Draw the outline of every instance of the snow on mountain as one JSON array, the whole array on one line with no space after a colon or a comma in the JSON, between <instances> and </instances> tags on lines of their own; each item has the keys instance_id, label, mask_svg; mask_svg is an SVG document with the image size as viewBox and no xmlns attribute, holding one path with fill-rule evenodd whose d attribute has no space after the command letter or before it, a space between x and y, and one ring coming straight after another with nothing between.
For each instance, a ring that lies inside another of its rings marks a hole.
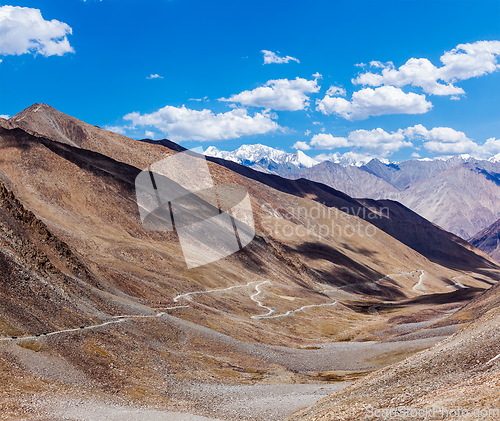
<instances>
[{"instance_id":1,"label":"snow on mountain","mask_svg":"<svg viewBox=\"0 0 500 421\"><path fill-rule=\"evenodd\" d=\"M392 162L384 158L374 158L369 156L358 154L352 152L348 152L343 154L338 154L336 153L328 155L322 154L315 157L315 159L322 162L329 161L342 166L353 166L360 167L367 164L369 162L374 159L376 159L388 165Z\"/></svg>"},{"instance_id":2,"label":"snow on mountain","mask_svg":"<svg viewBox=\"0 0 500 421\"><path fill-rule=\"evenodd\" d=\"M309 168L320 162L308 156L301 151L293 153L289 153L270 147L260 144L254 145L244 145L232 152L222 151L213 146L208 147L204 155L228 160L239 163L243 165L250 166L257 164L263 165L268 164L292 166L298 169Z\"/></svg>"},{"instance_id":3,"label":"snow on mountain","mask_svg":"<svg viewBox=\"0 0 500 421\"><path fill-rule=\"evenodd\" d=\"M498 154L493 156L488 159L489 162L496 163L500 163L500 153Z\"/></svg>"},{"instance_id":4,"label":"snow on mountain","mask_svg":"<svg viewBox=\"0 0 500 421\"><path fill-rule=\"evenodd\" d=\"M416 161L425 162L443 161L445 162L464 163L473 160L477 159L468 154L460 154L458 155L440 156L431 158L425 157L427 158L422 158L416 159ZM489 159L490 161L493 157Z\"/></svg>"},{"instance_id":5,"label":"snow on mountain","mask_svg":"<svg viewBox=\"0 0 500 421\"><path fill-rule=\"evenodd\" d=\"M294 153L290 153L261 144L243 145L234 151L223 151L219 150L214 146L209 146L203 154L207 156L220 158L238 163L255 169L259 171L276 174L286 177L312 167L325 161L329 161L345 167L351 166L362 167L367 165L372 161L379 162L387 166L395 165L397 166L404 163L417 162L425 163L438 162L446 163L447 166L456 165L476 160L475 158L467 154L463 154L454 156L447 156L413 159L401 162L392 162L385 158L374 158L353 152L349 152L342 154L335 153L331 154L321 154L314 157L310 157L300 150ZM500 153L487 160L492 163L500 163Z\"/></svg>"}]
</instances>

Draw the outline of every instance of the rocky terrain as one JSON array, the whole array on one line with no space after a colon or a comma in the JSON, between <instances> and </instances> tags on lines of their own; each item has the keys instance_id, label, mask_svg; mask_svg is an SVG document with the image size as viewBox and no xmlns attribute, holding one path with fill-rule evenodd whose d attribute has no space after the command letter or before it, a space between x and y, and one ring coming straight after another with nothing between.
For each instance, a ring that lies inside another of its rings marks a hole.
<instances>
[{"instance_id":1,"label":"rocky terrain","mask_svg":"<svg viewBox=\"0 0 500 421\"><path fill-rule=\"evenodd\" d=\"M137 141L91 126L42 104L36 104L8 120L0 120L0 374L3 387L0 391L0 419L83 419L111 419L172 417L181 412L213 419L281 419L360 378L427 348L458 331L476 317L460 313L469 305L487 309L480 295L500 279L500 266L472 245L432 224L404 206L392 201L358 200L325 185L303 179L291 180L260 172L222 158L210 158L208 166L215 184L237 184L249 192L256 231L255 239L242 250L216 262L191 269L186 268L177 232L153 232L142 225L136 200L135 179L143 169L184 149L170 141Z\"/></svg>"},{"instance_id":2,"label":"rocky terrain","mask_svg":"<svg viewBox=\"0 0 500 421\"><path fill-rule=\"evenodd\" d=\"M500 261L500 219L481 231L469 240L471 244L480 249L489 255L497 261Z\"/></svg>"},{"instance_id":3,"label":"rocky terrain","mask_svg":"<svg viewBox=\"0 0 500 421\"><path fill-rule=\"evenodd\" d=\"M479 419L496 420L500 419L500 327L500 309L498 305L500 298L500 290L497 285L462 311L475 321L452 336L433 347L408 358L404 361L373 373L330 397L324 399L312 407L294 414L289 420L366 420L384 416L396 418L424 420L451 419ZM489 308L484 314L478 310Z\"/></svg>"},{"instance_id":4,"label":"rocky terrain","mask_svg":"<svg viewBox=\"0 0 500 421\"><path fill-rule=\"evenodd\" d=\"M389 194L384 197L399 201L427 219L467 240L486 227L490 225L498 219L500 210L500 181L498 164L491 164L487 162L470 161L459 165L440 173L433 177L420 181L404 191Z\"/></svg>"},{"instance_id":5,"label":"rocky terrain","mask_svg":"<svg viewBox=\"0 0 500 421\"><path fill-rule=\"evenodd\" d=\"M373 197L374 192L379 195L398 192L398 189L382 178L355 165L343 165L329 161L325 161L311 168L302 170L295 175L289 175L290 178L304 178L330 186L339 190L353 197Z\"/></svg>"}]
</instances>

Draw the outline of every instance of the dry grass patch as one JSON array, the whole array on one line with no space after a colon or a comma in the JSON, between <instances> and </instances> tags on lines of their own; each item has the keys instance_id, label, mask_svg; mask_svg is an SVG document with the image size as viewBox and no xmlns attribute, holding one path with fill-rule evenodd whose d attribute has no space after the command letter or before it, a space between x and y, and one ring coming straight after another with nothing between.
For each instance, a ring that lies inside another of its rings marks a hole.
<instances>
[{"instance_id":1,"label":"dry grass patch","mask_svg":"<svg viewBox=\"0 0 500 421\"><path fill-rule=\"evenodd\" d=\"M327 371L323 372L319 372L313 375L309 376L311 379L324 382L351 382L359 379L371 373L373 371Z\"/></svg>"},{"instance_id":2,"label":"dry grass patch","mask_svg":"<svg viewBox=\"0 0 500 421\"><path fill-rule=\"evenodd\" d=\"M4 333L7 336L18 336L22 335L22 331L19 330L8 323L4 318L0 317L0 332Z\"/></svg>"},{"instance_id":3,"label":"dry grass patch","mask_svg":"<svg viewBox=\"0 0 500 421\"><path fill-rule=\"evenodd\" d=\"M17 345L23 348L36 352L46 351L49 350L49 347L35 340L23 340L25 341L21 341L17 342Z\"/></svg>"}]
</instances>

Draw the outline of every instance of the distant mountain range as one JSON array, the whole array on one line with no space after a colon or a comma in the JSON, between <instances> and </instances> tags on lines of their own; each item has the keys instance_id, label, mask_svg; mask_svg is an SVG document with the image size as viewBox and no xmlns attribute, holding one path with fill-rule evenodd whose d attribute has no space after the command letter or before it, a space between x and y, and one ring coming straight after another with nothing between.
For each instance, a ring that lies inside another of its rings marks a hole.
<instances>
[{"instance_id":1,"label":"distant mountain range","mask_svg":"<svg viewBox=\"0 0 500 421\"><path fill-rule=\"evenodd\" d=\"M255 144L253 145L243 145L234 151L222 151L213 146L208 147L204 153L207 156L220 158L238 163L252 168L262 172L279 175L285 177L297 173L306 168L310 168L323 162L308 156L300 150L294 153L289 153L261 144ZM332 162L346 166L360 166L364 164L348 158L340 158L333 158L328 162Z\"/></svg>"},{"instance_id":2,"label":"distant mountain range","mask_svg":"<svg viewBox=\"0 0 500 421\"><path fill-rule=\"evenodd\" d=\"M284 176L296 173L305 168L310 168L318 164L317 161L309 157L301 151L292 154L259 144L253 145L243 145L233 152L223 151L219 151L215 146L210 146L204 153L204 155L223 159L241 164L252 168L262 172Z\"/></svg>"},{"instance_id":3,"label":"distant mountain range","mask_svg":"<svg viewBox=\"0 0 500 421\"><path fill-rule=\"evenodd\" d=\"M291 154L262 145L245 145L233 152L220 151L213 147L208 148L205 155L218 157L236 162L263 172L275 174L292 179L304 178L325 184L354 197L362 197L376 199L390 199L398 201L432 222L453 233L467 240L500 218L500 156L496 155L487 160L477 160L465 154L446 159L413 159L399 163L383 162L377 158L365 163L342 160L318 162L299 151Z\"/></svg>"}]
</instances>

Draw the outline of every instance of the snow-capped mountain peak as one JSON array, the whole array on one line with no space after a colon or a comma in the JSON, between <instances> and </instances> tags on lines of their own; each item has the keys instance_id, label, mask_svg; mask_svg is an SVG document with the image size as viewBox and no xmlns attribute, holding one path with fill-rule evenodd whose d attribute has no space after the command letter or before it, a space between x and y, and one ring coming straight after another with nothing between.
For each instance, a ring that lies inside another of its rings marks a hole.
<instances>
[{"instance_id":1,"label":"snow-capped mountain peak","mask_svg":"<svg viewBox=\"0 0 500 421\"><path fill-rule=\"evenodd\" d=\"M500 153L498 154L497 154L489 158L488 161L494 163L499 163L500 161Z\"/></svg>"},{"instance_id":2,"label":"snow-capped mountain peak","mask_svg":"<svg viewBox=\"0 0 500 421\"><path fill-rule=\"evenodd\" d=\"M317 164L317 161L309 157L301 151L293 153L289 153L267 146L259 144L253 145L243 145L233 152L221 151L213 146L208 147L204 154L210 156L232 161L249 166L253 166L257 164L271 166L280 165L284 165L296 167L296 169L309 168Z\"/></svg>"}]
</instances>

